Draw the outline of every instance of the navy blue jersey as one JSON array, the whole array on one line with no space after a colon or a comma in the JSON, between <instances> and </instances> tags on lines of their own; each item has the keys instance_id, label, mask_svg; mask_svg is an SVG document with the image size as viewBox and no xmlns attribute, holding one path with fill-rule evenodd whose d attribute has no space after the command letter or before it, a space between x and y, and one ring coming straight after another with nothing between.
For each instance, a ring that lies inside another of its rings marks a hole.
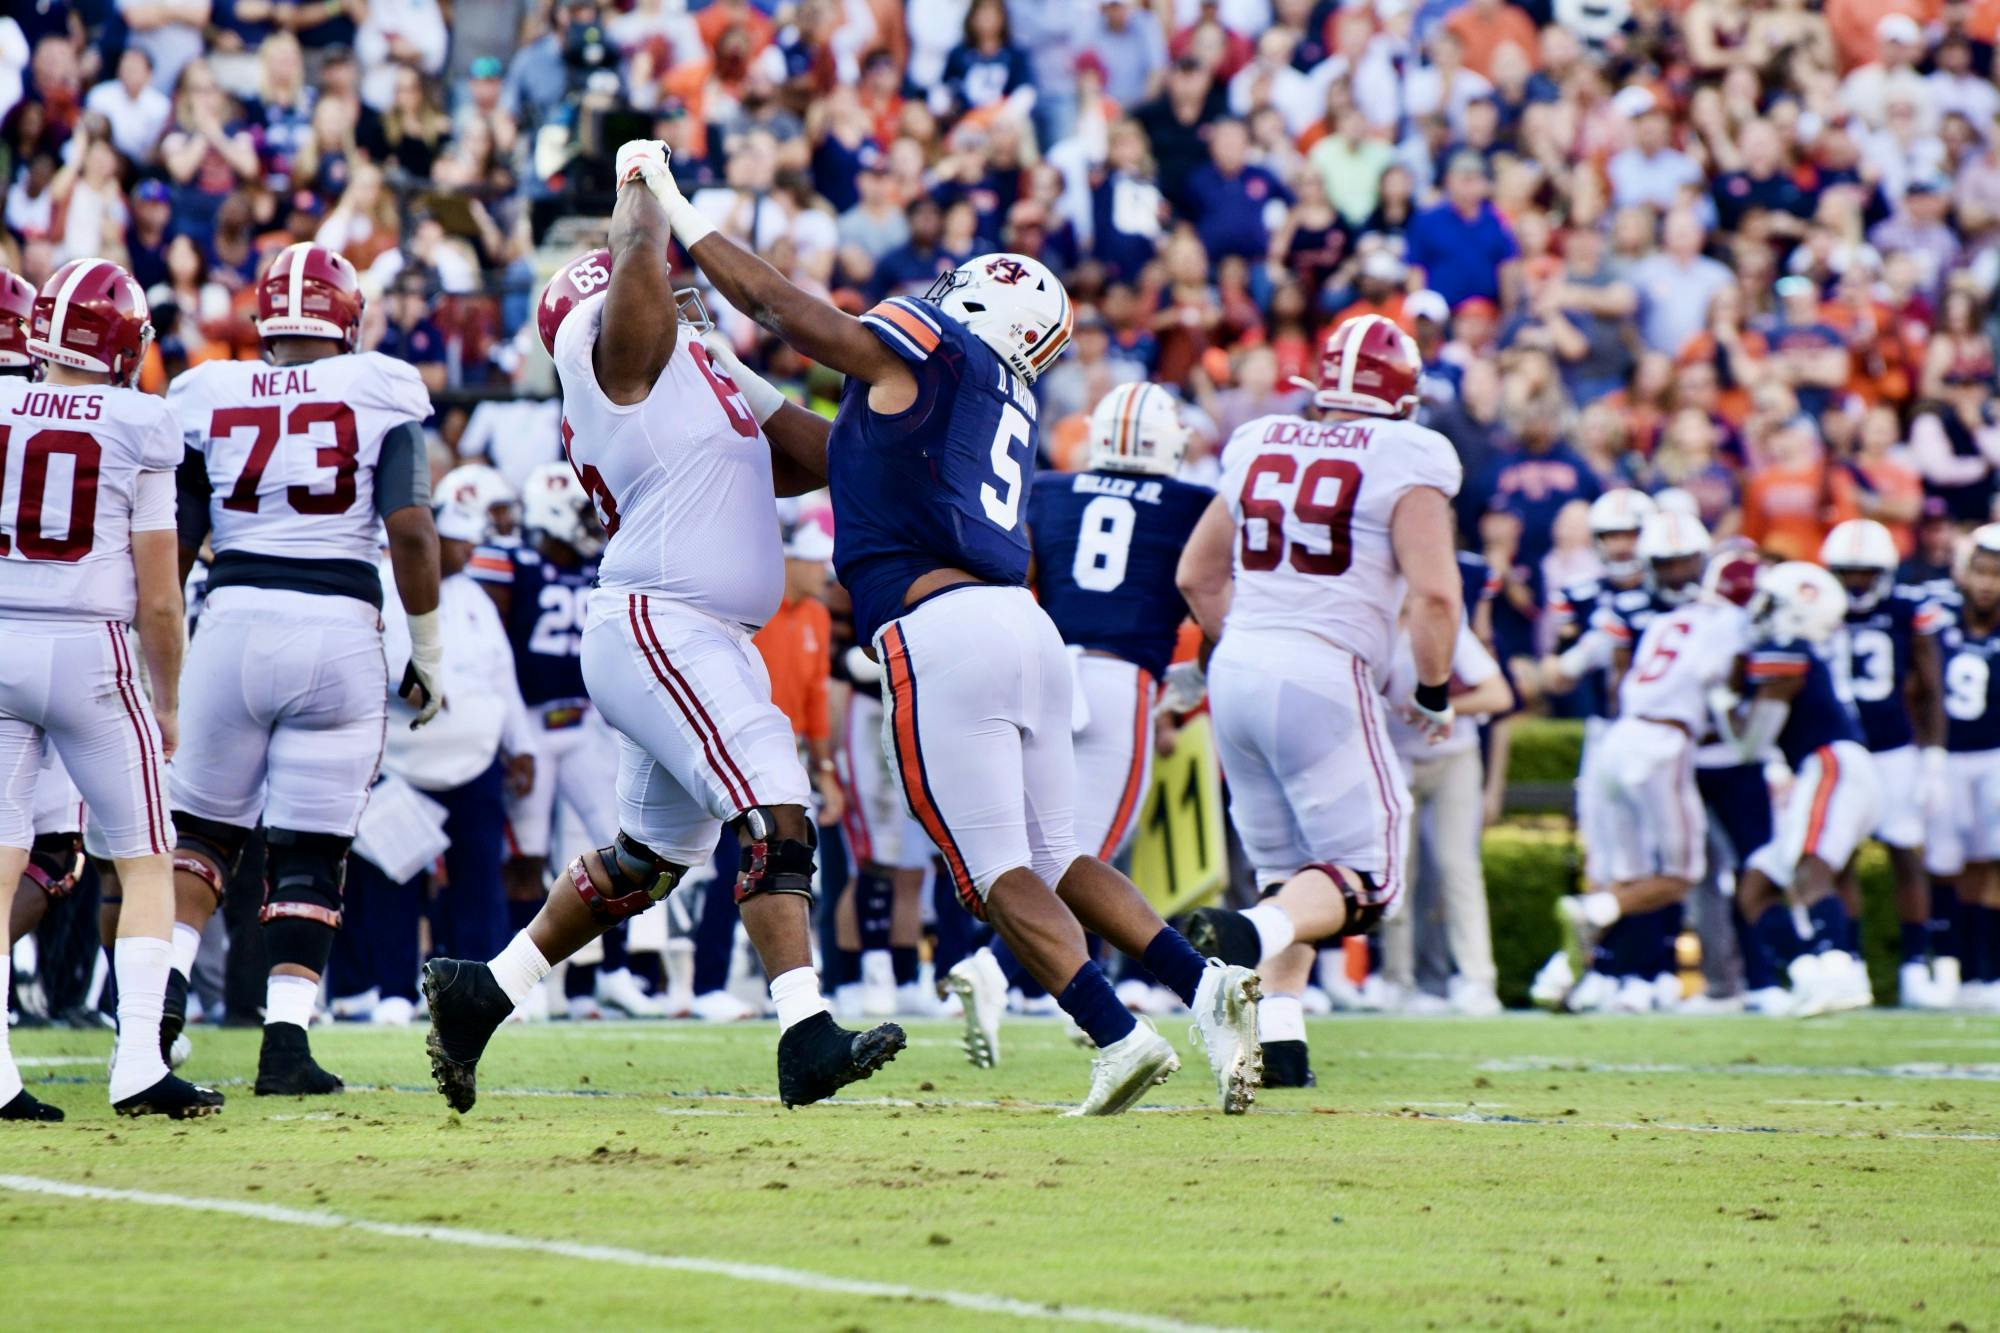
<instances>
[{"instance_id":1,"label":"navy blue jersey","mask_svg":"<svg viewBox=\"0 0 2000 1333\"><path fill-rule=\"evenodd\" d=\"M1166 478L1104 472L1043 473L1034 480L1028 503L1028 521L1035 561L1037 597L1067 644L1109 652L1161 679L1171 659L1187 608L1176 585L1177 564L1191 532L1215 496L1209 489Z\"/></svg>"},{"instance_id":2,"label":"navy blue jersey","mask_svg":"<svg viewBox=\"0 0 2000 1333\"><path fill-rule=\"evenodd\" d=\"M1867 612L1849 610L1843 635L1837 638L1828 653L1838 689L1855 711L1870 751L1882 752L1914 743L1914 734L1904 688L1913 673L1913 643L1916 635L1936 633L1945 616L1921 587L1906 585L1897 587Z\"/></svg>"},{"instance_id":3,"label":"navy blue jersey","mask_svg":"<svg viewBox=\"0 0 2000 1333\"><path fill-rule=\"evenodd\" d=\"M897 296L862 315L862 323L911 367L917 382L917 400L900 414L879 414L867 404L869 386L854 376L847 380L829 440L829 484L835 515L835 569L854 602L857 640L869 643L884 624L903 613L905 593L915 580L939 568L958 568L994 585L1021 586L1026 583L1030 549L1021 514L1032 479L1037 448L1036 406L1030 388L959 322L928 302Z\"/></svg>"},{"instance_id":4,"label":"navy blue jersey","mask_svg":"<svg viewBox=\"0 0 2000 1333\"><path fill-rule=\"evenodd\" d=\"M1587 632L1607 633L1629 651L1646 625L1664 608L1643 584L1622 589L1604 580L1595 578L1574 583L1558 591L1550 600L1547 613L1554 636L1554 650L1561 653L1574 645ZM1612 698L1609 668L1588 672L1571 692L1583 701L1581 712L1570 712L1568 716L1609 716Z\"/></svg>"},{"instance_id":5,"label":"navy blue jersey","mask_svg":"<svg viewBox=\"0 0 2000 1333\"><path fill-rule=\"evenodd\" d=\"M2000 749L2000 659L2000 630L1982 635L1974 635L1954 619L1937 634L1942 659L1943 705L1947 723L1946 748L1955 752L1976 752Z\"/></svg>"},{"instance_id":6,"label":"navy blue jersey","mask_svg":"<svg viewBox=\"0 0 2000 1333\"><path fill-rule=\"evenodd\" d=\"M1462 585L1462 600L1466 618L1470 620L1480 605L1494 598L1499 591L1499 582L1488 561L1480 554L1460 549L1456 557Z\"/></svg>"},{"instance_id":7,"label":"navy blue jersey","mask_svg":"<svg viewBox=\"0 0 2000 1333\"><path fill-rule=\"evenodd\" d=\"M1842 739L1862 744L1864 740L1858 719L1838 691L1827 659L1802 640L1789 640L1759 644L1749 652L1746 674L1752 688L1767 683L1804 677L1804 686L1790 704L1789 713L1776 741L1780 750L1795 772L1813 752Z\"/></svg>"},{"instance_id":8,"label":"navy blue jersey","mask_svg":"<svg viewBox=\"0 0 2000 1333\"><path fill-rule=\"evenodd\" d=\"M587 561L574 570L561 569L529 547L476 549L466 571L479 582L511 588L506 626L514 654L516 674L524 702L532 708L552 702L587 699L581 668L580 654L587 602L597 576L597 561Z\"/></svg>"}]
</instances>

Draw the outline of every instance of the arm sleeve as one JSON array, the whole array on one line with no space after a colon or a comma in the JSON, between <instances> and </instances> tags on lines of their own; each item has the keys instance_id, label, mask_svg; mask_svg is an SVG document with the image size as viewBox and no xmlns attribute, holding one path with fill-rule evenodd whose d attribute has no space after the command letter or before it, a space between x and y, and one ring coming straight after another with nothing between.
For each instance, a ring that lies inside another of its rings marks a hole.
<instances>
[{"instance_id":1,"label":"arm sleeve","mask_svg":"<svg viewBox=\"0 0 2000 1333\"><path fill-rule=\"evenodd\" d=\"M190 550L198 549L209 533L211 521L210 504L212 489L206 466L205 454L190 448L184 455L175 473L175 487L177 494L177 527L179 545Z\"/></svg>"},{"instance_id":2,"label":"arm sleeve","mask_svg":"<svg viewBox=\"0 0 2000 1333\"><path fill-rule=\"evenodd\" d=\"M431 502L428 458L421 427L414 421L404 421L391 428L383 440L375 477L375 505L378 516L385 517L403 508L420 505L428 508Z\"/></svg>"},{"instance_id":3,"label":"arm sleeve","mask_svg":"<svg viewBox=\"0 0 2000 1333\"><path fill-rule=\"evenodd\" d=\"M177 530L175 472L168 470L143 470L136 476L131 528L135 532Z\"/></svg>"},{"instance_id":4,"label":"arm sleeve","mask_svg":"<svg viewBox=\"0 0 2000 1333\"><path fill-rule=\"evenodd\" d=\"M1423 441L1424 447L1414 453L1409 481L1410 485L1432 487L1442 492L1448 500L1456 497L1463 482L1463 468L1455 450L1444 436L1435 432L1425 431L1430 438Z\"/></svg>"}]
</instances>

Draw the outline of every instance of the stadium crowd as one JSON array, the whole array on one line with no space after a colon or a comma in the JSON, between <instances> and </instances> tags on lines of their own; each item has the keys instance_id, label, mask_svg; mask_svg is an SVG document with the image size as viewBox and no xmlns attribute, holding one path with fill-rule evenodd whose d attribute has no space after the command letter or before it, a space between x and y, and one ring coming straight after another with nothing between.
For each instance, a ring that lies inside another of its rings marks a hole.
<instances>
[{"instance_id":1,"label":"stadium crowd","mask_svg":"<svg viewBox=\"0 0 2000 1333\"><path fill-rule=\"evenodd\" d=\"M1993 518L2000 479L1993 294L2000 283L2000 5L1952 0L1533 0L637 0L629 5L515 0L39 0L0 17L0 264L39 286L66 259L114 258L146 287L158 335L140 384L155 391L204 360L257 357L255 278L284 245L314 239L353 260L370 294L362 344L415 365L438 406L428 427L448 573L495 582L532 521L534 470L561 458L552 374L530 317L541 277L602 235L621 140L657 135L693 205L794 279L856 313L990 249L1041 257L1077 305L1073 349L1036 384L1049 466L1082 467L1090 410L1116 385L1151 380L1179 393L1195 434L1182 477L1212 483L1220 444L1243 421L1303 406L1327 330L1356 313L1384 314L1415 337L1425 360L1422 418L1456 445L1468 479L1455 504L1478 630L1499 668L1484 707L1582 717L1603 705L1588 689L1557 689L1543 656L1564 641L1565 590L1605 573L1590 502L1626 487L1780 559L1816 559L1835 524L1866 517L1887 527L1912 585L1949 580L1964 535ZM440 886L428 928L441 950L485 958L540 899L542 870L511 867L503 800L533 784L502 706L389 750L389 773L440 802L439 869L358 861L333 988L336 1015L409 1021L425 880ZM1326 988L1345 1003L1496 1007L1476 837L1504 807L1505 720L1440 753L1411 742L1427 800L1454 984L1430 995L1414 983L1408 938L1387 940L1372 984L1356 988L1330 954ZM750 1014L731 987L730 861L709 886L675 895L671 930L608 940L603 960L569 969L566 1012ZM836 779L842 673L822 514L810 499L789 511L787 607L758 640L817 775L830 832L855 794ZM855 978L871 1007L927 1005L908 906L828 894L827 951L876 953ZM519 698L483 598L452 622L449 696ZM747 364L829 413L839 385L711 296L709 306ZM939 893L933 929L961 950L973 923ZM581 848L590 798L564 791L561 818ZM45 979L46 1013L85 991ZM1158 1005L1158 989L1131 975L1130 1003ZM201 978L211 1015L224 986Z\"/></svg>"}]
</instances>

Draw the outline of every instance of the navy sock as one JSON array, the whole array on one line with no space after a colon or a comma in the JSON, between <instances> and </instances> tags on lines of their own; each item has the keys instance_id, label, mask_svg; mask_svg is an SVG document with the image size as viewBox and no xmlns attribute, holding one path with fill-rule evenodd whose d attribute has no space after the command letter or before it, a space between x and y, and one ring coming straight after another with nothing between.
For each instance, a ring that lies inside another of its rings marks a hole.
<instances>
[{"instance_id":1,"label":"navy sock","mask_svg":"<svg viewBox=\"0 0 2000 1333\"><path fill-rule=\"evenodd\" d=\"M1641 917L1622 917L1603 932L1597 944L1595 968L1607 976L1619 978L1639 975L1644 963L1646 924Z\"/></svg>"},{"instance_id":2,"label":"navy sock","mask_svg":"<svg viewBox=\"0 0 2000 1333\"><path fill-rule=\"evenodd\" d=\"M899 986L915 984L919 978L919 964L918 949L914 946L896 946L892 945L890 949L896 982Z\"/></svg>"},{"instance_id":3,"label":"navy sock","mask_svg":"<svg viewBox=\"0 0 2000 1333\"><path fill-rule=\"evenodd\" d=\"M1094 962L1086 962L1065 987L1058 999L1059 1006L1074 1019L1101 1051L1130 1034L1136 1026L1136 1019L1118 1000L1110 982Z\"/></svg>"},{"instance_id":4,"label":"navy sock","mask_svg":"<svg viewBox=\"0 0 2000 1333\"><path fill-rule=\"evenodd\" d=\"M1849 938L1849 920L1844 903L1837 894L1830 894L1809 906L1807 913L1813 927L1812 952L1822 952L1847 949Z\"/></svg>"},{"instance_id":5,"label":"navy sock","mask_svg":"<svg viewBox=\"0 0 2000 1333\"><path fill-rule=\"evenodd\" d=\"M564 993L567 998L593 996L598 964L578 964L572 962L565 971L564 980Z\"/></svg>"},{"instance_id":6,"label":"navy sock","mask_svg":"<svg viewBox=\"0 0 2000 1333\"><path fill-rule=\"evenodd\" d=\"M933 962L936 975L941 978L970 952L974 920L958 900L956 894L948 890L935 895L936 914Z\"/></svg>"},{"instance_id":7,"label":"navy sock","mask_svg":"<svg viewBox=\"0 0 2000 1333\"><path fill-rule=\"evenodd\" d=\"M1046 993L1020 963L1011 950L996 933L987 944L1010 988L1021 988L1025 996L1032 985L1035 994Z\"/></svg>"},{"instance_id":8,"label":"navy sock","mask_svg":"<svg viewBox=\"0 0 2000 1333\"><path fill-rule=\"evenodd\" d=\"M1146 946L1141 960L1148 970L1187 1004L1192 1005L1207 962L1179 932L1170 926L1164 926Z\"/></svg>"},{"instance_id":9,"label":"navy sock","mask_svg":"<svg viewBox=\"0 0 2000 1333\"><path fill-rule=\"evenodd\" d=\"M1805 945L1799 935L1788 903L1778 902L1766 908L1753 925L1754 934L1763 945L1776 966L1783 967L1805 951Z\"/></svg>"},{"instance_id":10,"label":"navy sock","mask_svg":"<svg viewBox=\"0 0 2000 1333\"><path fill-rule=\"evenodd\" d=\"M1945 880L1932 879L1930 917L1927 923L1930 949L1934 956L1960 957L1959 946L1954 928L1955 917L1958 910L1958 900L1954 887Z\"/></svg>"},{"instance_id":11,"label":"navy sock","mask_svg":"<svg viewBox=\"0 0 2000 1333\"><path fill-rule=\"evenodd\" d=\"M864 871L857 877L855 891L856 896L855 907L862 951L886 950L890 948L890 928L893 904L893 886L887 877Z\"/></svg>"},{"instance_id":12,"label":"navy sock","mask_svg":"<svg viewBox=\"0 0 2000 1333\"><path fill-rule=\"evenodd\" d=\"M610 972L614 972L629 967L629 955L625 946L625 926L621 923L606 931L601 938L604 952L604 958L601 967Z\"/></svg>"},{"instance_id":13,"label":"navy sock","mask_svg":"<svg viewBox=\"0 0 2000 1333\"><path fill-rule=\"evenodd\" d=\"M1929 926L1927 922L1911 922L1905 921L1900 923L1899 932L1901 961L1905 963L1923 962L1927 956L1930 940Z\"/></svg>"},{"instance_id":14,"label":"navy sock","mask_svg":"<svg viewBox=\"0 0 2000 1333\"><path fill-rule=\"evenodd\" d=\"M1732 910L1730 914L1741 957L1745 988L1749 990L1760 990L1778 985L1778 979L1776 966L1766 946L1740 911Z\"/></svg>"},{"instance_id":15,"label":"navy sock","mask_svg":"<svg viewBox=\"0 0 2000 1333\"><path fill-rule=\"evenodd\" d=\"M2000 911L1989 907L1981 907L1978 920L1980 928L1979 951L1981 970L1980 980L1989 982L2000 981Z\"/></svg>"},{"instance_id":16,"label":"navy sock","mask_svg":"<svg viewBox=\"0 0 2000 1333\"><path fill-rule=\"evenodd\" d=\"M1967 981L1985 981L1988 961L1984 945L1986 909L1980 904L1967 902L1961 899L1954 914L1954 930L1958 943L1957 953L1961 961L1962 977Z\"/></svg>"},{"instance_id":17,"label":"navy sock","mask_svg":"<svg viewBox=\"0 0 2000 1333\"><path fill-rule=\"evenodd\" d=\"M860 954L857 950L836 949L830 957L828 967L830 974L830 985L835 987L858 982L860 975Z\"/></svg>"}]
</instances>

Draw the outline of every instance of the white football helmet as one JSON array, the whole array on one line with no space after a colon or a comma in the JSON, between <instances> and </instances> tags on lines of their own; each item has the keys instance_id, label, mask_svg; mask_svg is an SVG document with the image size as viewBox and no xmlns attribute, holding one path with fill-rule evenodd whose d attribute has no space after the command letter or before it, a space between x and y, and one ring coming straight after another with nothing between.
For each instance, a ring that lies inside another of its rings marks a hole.
<instances>
[{"instance_id":1,"label":"white football helmet","mask_svg":"<svg viewBox=\"0 0 2000 1333\"><path fill-rule=\"evenodd\" d=\"M1191 434L1174 395L1154 383L1139 382L1120 385L1102 398L1090 416L1088 466L1093 470L1174 475L1181 465Z\"/></svg>"},{"instance_id":2,"label":"white football helmet","mask_svg":"<svg viewBox=\"0 0 2000 1333\"><path fill-rule=\"evenodd\" d=\"M518 517L519 496L512 485L497 469L484 464L472 463L454 468L438 481L433 497L434 504L485 516L485 531L480 540L490 542L513 531Z\"/></svg>"},{"instance_id":3,"label":"white football helmet","mask_svg":"<svg viewBox=\"0 0 2000 1333\"><path fill-rule=\"evenodd\" d=\"M996 252L978 256L939 276L923 295L991 348L1012 369L1030 384L1053 364L1071 338L1075 309L1065 289L1051 270L1037 260L1022 255Z\"/></svg>"},{"instance_id":4,"label":"white football helmet","mask_svg":"<svg viewBox=\"0 0 2000 1333\"><path fill-rule=\"evenodd\" d=\"M1651 498L1642 492L1631 488L1618 488L1604 493L1589 506L1589 522L1593 541L1609 575L1615 579L1628 579L1642 572L1644 565L1637 555L1624 559L1613 559L1603 554L1602 539L1612 535L1641 532L1645 523L1657 510Z\"/></svg>"},{"instance_id":5,"label":"white football helmet","mask_svg":"<svg viewBox=\"0 0 2000 1333\"><path fill-rule=\"evenodd\" d=\"M1796 639L1817 645L1827 643L1843 624L1847 610L1848 596L1837 578L1822 566L1804 561L1786 561L1766 572L1752 614L1767 638L1780 641Z\"/></svg>"},{"instance_id":6,"label":"white football helmet","mask_svg":"<svg viewBox=\"0 0 2000 1333\"><path fill-rule=\"evenodd\" d=\"M1660 582L1658 566L1663 563L1692 558L1705 558L1711 550L1711 536L1698 519L1675 511L1660 511L1645 520L1640 530L1636 555L1654 581L1654 592L1665 602L1675 605L1686 603L1699 595L1701 587L1701 571L1698 567L1687 581L1668 586Z\"/></svg>"},{"instance_id":7,"label":"white football helmet","mask_svg":"<svg viewBox=\"0 0 2000 1333\"><path fill-rule=\"evenodd\" d=\"M1874 576L1867 590L1857 591L1843 578L1839 580L1847 591L1851 609L1862 612L1870 611L1892 589L1900 555L1895 540L1887 528L1879 522L1866 518L1843 521L1830 531L1822 544L1819 561L1839 578L1846 571L1864 571Z\"/></svg>"},{"instance_id":8,"label":"white football helmet","mask_svg":"<svg viewBox=\"0 0 2000 1333\"><path fill-rule=\"evenodd\" d=\"M593 504L567 463L551 462L536 467L525 478L522 521L526 528L566 543L586 559L595 558L602 550L606 541Z\"/></svg>"}]
</instances>

